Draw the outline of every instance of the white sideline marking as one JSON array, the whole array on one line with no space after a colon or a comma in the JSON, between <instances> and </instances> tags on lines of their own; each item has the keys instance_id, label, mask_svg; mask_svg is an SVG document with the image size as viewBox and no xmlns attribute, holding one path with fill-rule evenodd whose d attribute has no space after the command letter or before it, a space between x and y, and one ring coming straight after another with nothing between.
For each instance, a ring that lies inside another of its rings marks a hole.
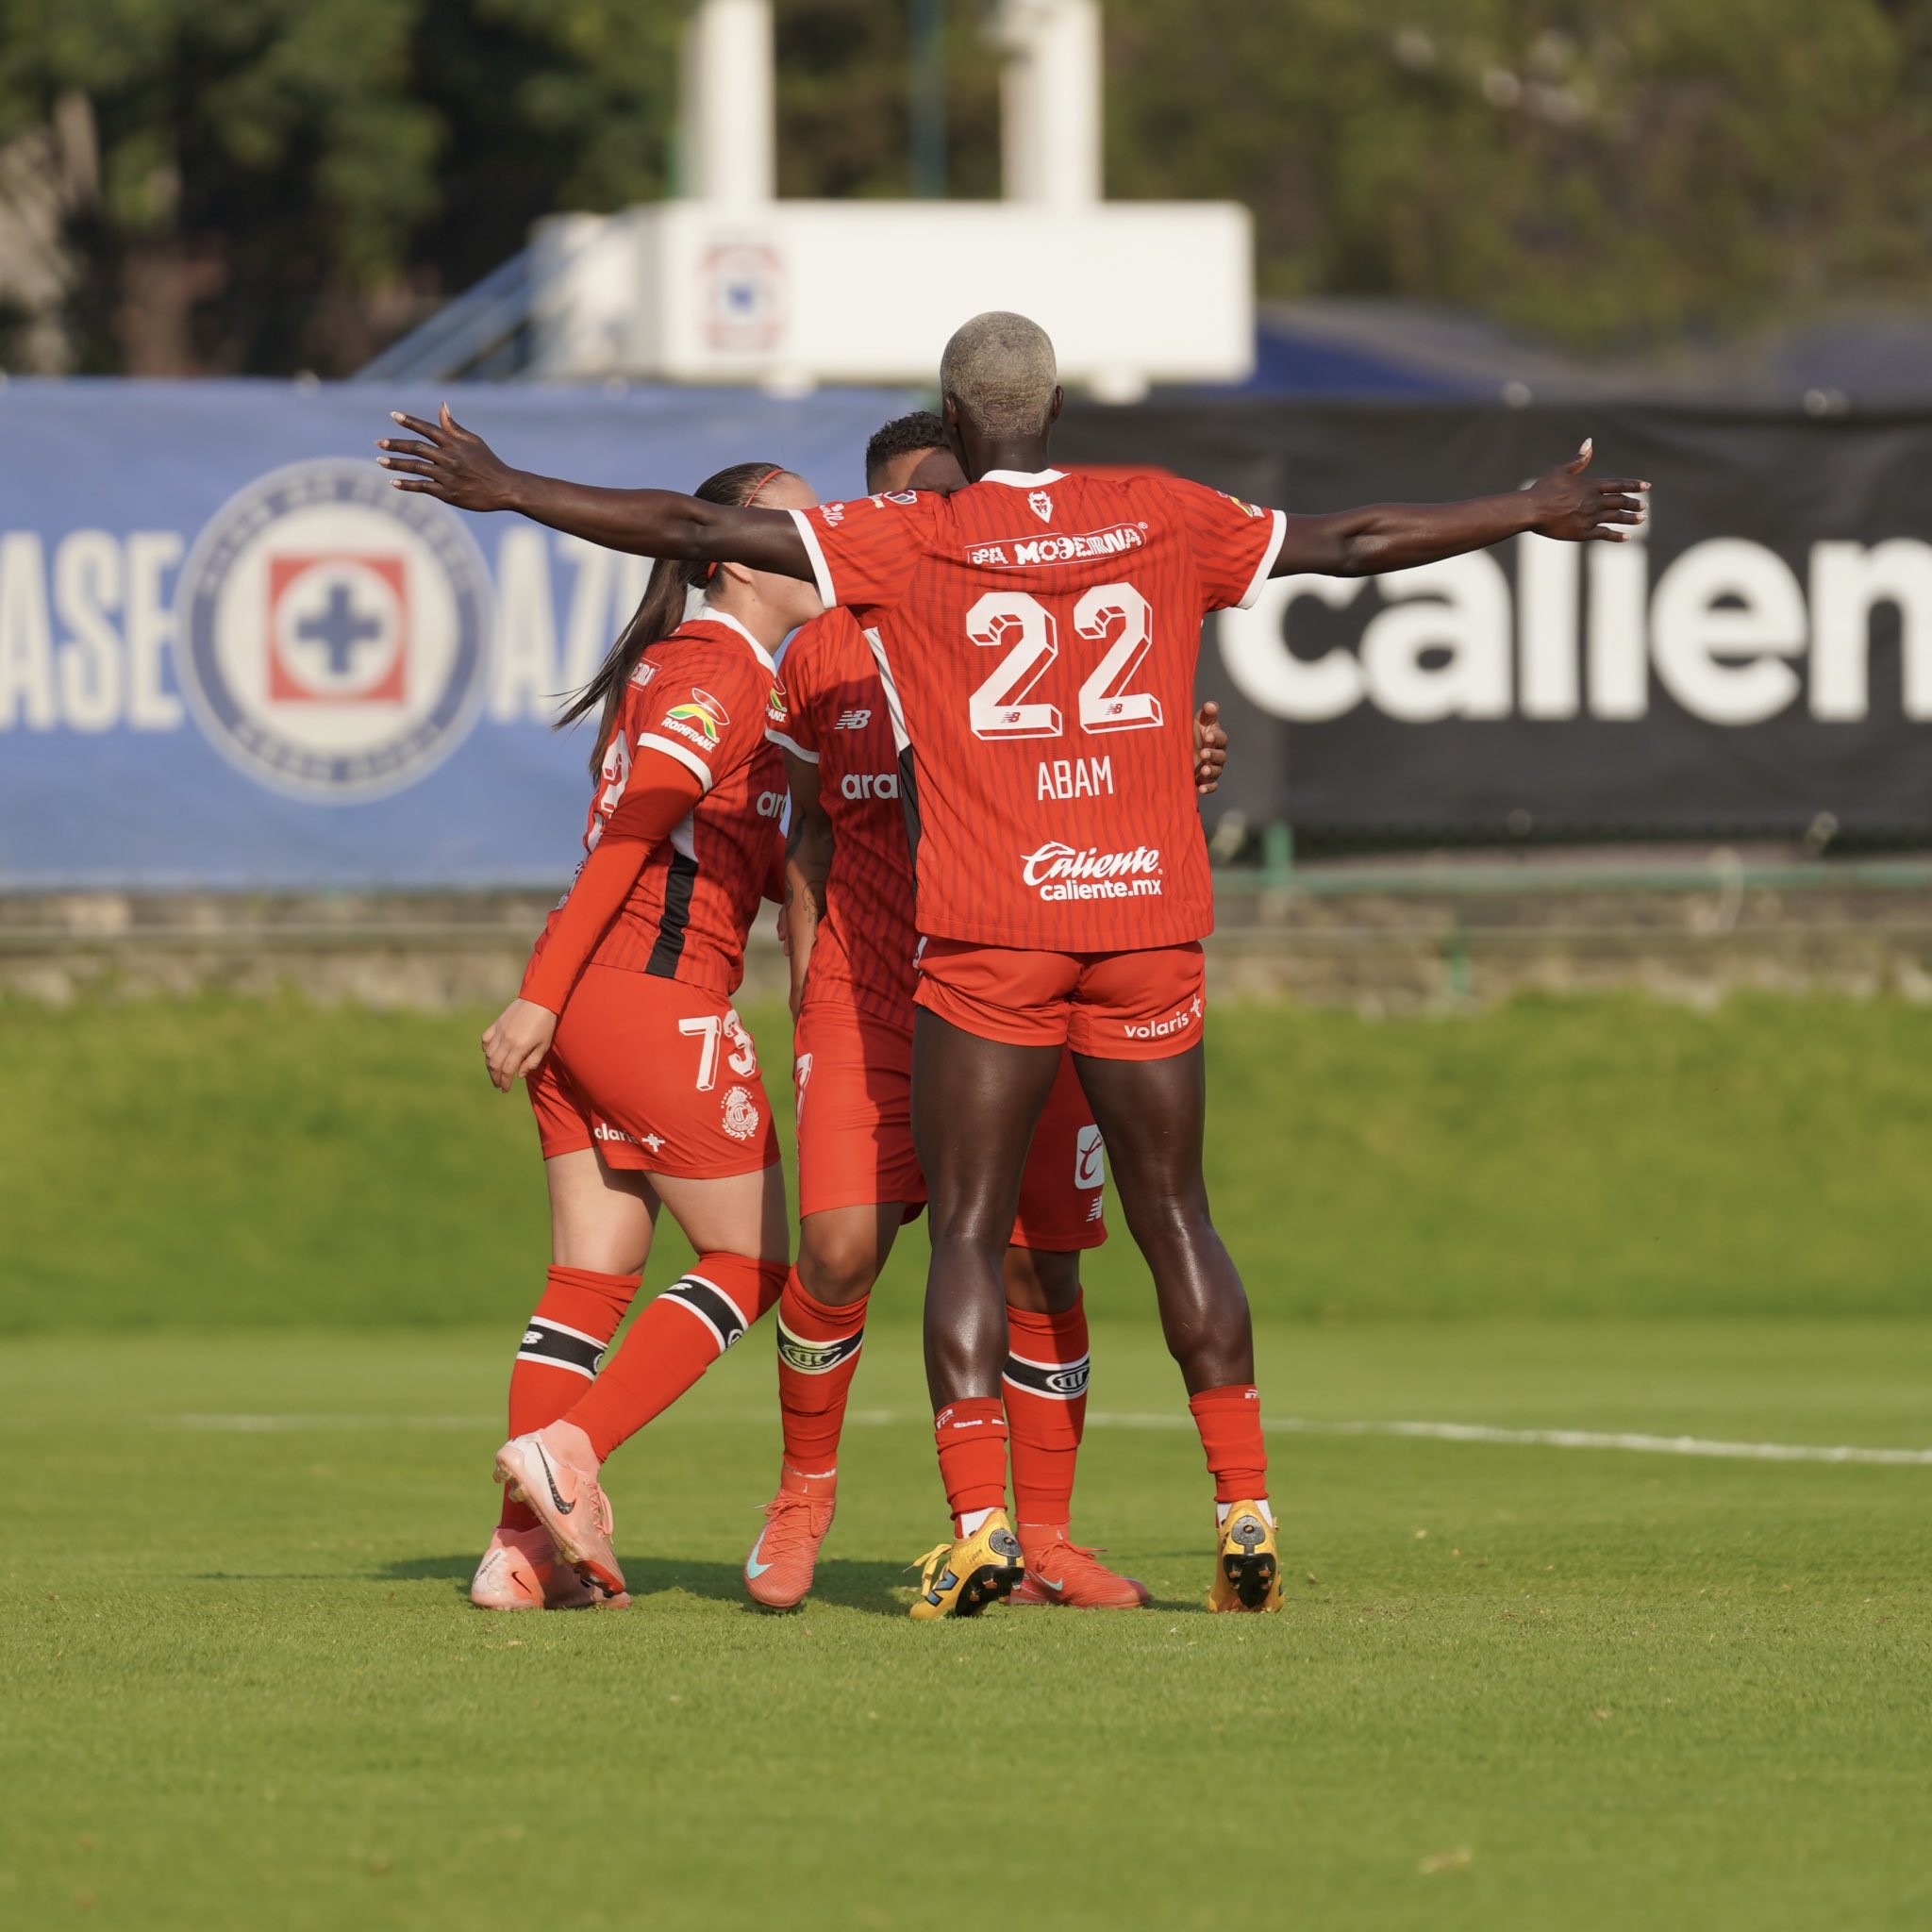
<instances>
[{"instance_id":1,"label":"white sideline marking","mask_svg":"<svg viewBox=\"0 0 1932 1932\"><path fill-rule=\"evenodd\" d=\"M1897 1466L1932 1466L1932 1449L1732 1441L1694 1437L1547 1428L1512 1429L1485 1424L1418 1421L1314 1420L1291 1417L1264 1418L1264 1427L1274 1432L1343 1437L1374 1436L1491 1444L1629 1452L1722 1459ZM149 1418L156 1427L223 1433L302 1433L383 1428L428 1431L477 1431L502 1427L498 1417L485 1415L417 1414L182 1413ZM1089 1412L1088 1427L1187 1431L1192 1419L1180 1413ZM920 1418L882 1409L848 1410L847 1425L882 1426L911 1423Z\"/></svg>"},{"instance_id":2,"label":"white sideline marking","mask_svg":"<svg viewBox=\"0 0 1932 1932\"><path fill-rule=\"evenodd\" d=\"M1692 1437L1545 1428L1512 1429L1482 1424L1417 1421L1317 1421L1292 1417L1264 1419L1264 1427L1277 1432L1351 1437L1376 1436L1508 1445L1606 1450L1724 1459L1890 1465L1932 1466L1932 1449L1731 1441ZM1191 1428L1191 1419L1179 1414L1088 1414L1089 1426L1133 1428Z\"/></svg>"},{"instance_id":3,"label":"white sideline marking","mask_svg":"<svg viewBox=\"0 0 1932 1932\"><path fill-rule=\"evenodd\" d=\"M481 1415L393 1414L382 1415L273 1413L182 1413L151 1417L154 1426L201 1432L236 1433L284 1433L326 1432L386 1428L432 1431L485 1430L503 1427L499 1417Z\"/></svg>"}]
</instances>

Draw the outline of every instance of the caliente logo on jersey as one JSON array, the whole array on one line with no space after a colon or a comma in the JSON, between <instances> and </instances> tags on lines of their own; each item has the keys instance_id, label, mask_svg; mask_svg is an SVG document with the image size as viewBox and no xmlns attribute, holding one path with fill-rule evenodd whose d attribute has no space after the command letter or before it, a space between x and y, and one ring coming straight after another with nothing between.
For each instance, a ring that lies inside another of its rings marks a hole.
<instances>
[{"instance_id":1,"label":"caliente logo on jersey","mask_svg":"<svg viewBox=\"0 0 1932 1932\"><path fill-rule=\"evenodd\" d=\"M489 683L491 583L482 557L458 516L426 495L400 492L360 459L323 458L277 469L229 499L206 525L182 568L176 601L177 665L183 691L203 731L228 761L269 789L325 803L351 803L393 792L418 781L452 752L474 725Z\"/></svg>"},{"instance_id":2,"label":"caliente logo on jersey","mask_svg":"<svg viewBox=\"0 0 1932 1932\"><path fill-rule=\"evenodd\" d=\"M1130 851L1103 852L1094 847L1077 849L1059 841L1050 841L1022 858L1023 880L1042 901L1062 902L1160 895L1162 891L1161 855L1158 848L1138 847Z\"/></svg>"}]
</instances>

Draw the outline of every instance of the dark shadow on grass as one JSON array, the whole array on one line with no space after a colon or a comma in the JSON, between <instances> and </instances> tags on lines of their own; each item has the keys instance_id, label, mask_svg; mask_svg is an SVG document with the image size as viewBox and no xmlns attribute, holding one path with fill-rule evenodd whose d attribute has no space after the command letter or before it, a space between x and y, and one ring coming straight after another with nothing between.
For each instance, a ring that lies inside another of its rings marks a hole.
<instances>
[{"instance_id":1,"label":"dark shadow on grass","mask_svg":"<svg viewBox=\"0 0 1932 1932\"><path fill-rule=\"evenodd\" d=\"M742 1570L738 1563L620 1554L634 1602L641 1604L671 1591L742 1606L748 1614L766 1615L745 1596ZM817 1565L811 1599L882 1616L900 1617L906 1615L908 1600L893 1591L916 1581L916 1571L888 1562L830 1557ZM405 1558L386 1564L371 1574L371 1580L385 1582L446 1581L458 1595L465 1596L477 1561L474 1553Z\"/></svg>"},{"instance_id":2,"label":"dark shadow on grass","mask_svg":"<svg viewBox=\"0 0 1932 1932\"><path fill-rule=\"evenodd\" d=\"M876 1615L901 1617L907 1613L907 1600L893 1594L895 1588L915 1582L917 1574L891 1562L829 1557L817 1563L810 1601L834 1604ZM742 1605L749 1614L769 1615L747 1598L741 1565L701 1560L652 1559L626 1566L634 1598L641 1601L664 1591L681 1591L695 1596Z\"/></svg>"}]
</instances>

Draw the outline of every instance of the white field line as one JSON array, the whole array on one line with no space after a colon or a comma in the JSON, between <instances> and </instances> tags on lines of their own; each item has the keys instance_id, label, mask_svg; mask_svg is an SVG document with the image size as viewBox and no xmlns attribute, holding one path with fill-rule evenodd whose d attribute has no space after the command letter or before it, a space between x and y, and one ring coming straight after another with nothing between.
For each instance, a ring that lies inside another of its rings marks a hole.
<instances>
[{"instance_id":1,"label":"white field line","mask_svg":"<svg viewBox=\"0 0 1932 1932\"><path fill-rule=\"evenodd\" d=\"M1317 1420L1279 1416L1266 1419L1264 1426L1276 1433L1341 1437L1389 1437L1454 1442L1625 1452L1722 1459L1895 1466L1932 1466L1932 1449L1735 1441L1692 1437L1551 1428L1507 1428L1485 1424L1423 1421ZM415 1414L411 1415L186 1413L151 1418L157 1427L224 1433L318 1433L388 1428L425 1431L483 1431L501 1426L494 1416ZM1085 1418L1089 1427L1138 1430L1189 1430L1191 1419L1180 1413L1091 1412ZM918 1420L885 1409L849 1410L847 1424L883 1426Z\"/></svg>"}]
</instances>

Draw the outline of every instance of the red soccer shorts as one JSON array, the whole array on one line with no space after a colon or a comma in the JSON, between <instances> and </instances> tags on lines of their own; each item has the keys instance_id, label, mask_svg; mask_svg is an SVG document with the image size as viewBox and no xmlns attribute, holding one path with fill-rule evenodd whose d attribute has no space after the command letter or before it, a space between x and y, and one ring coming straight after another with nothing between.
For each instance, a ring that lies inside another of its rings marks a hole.
<instances>
[{"instance_id":1,"label":"red soccer shorts","mask_svg":"<svg viewBox=\"0 0 1932 1932\"><path fill-rule=\"evenodd\" d=\"M1117 1060L1148 1060L1173 1057L1195 1045L1203 1037L1205 978L1203 950L1198 942L1143 950L1080 954L1008 949L934 938L922 942L915 1002L960 1029L980 1038L1025 1046L1066 1045L1082 1057Z\"/></svg>"},{"instance_id":2,"label":"red soccer shorts","mask_svg":"<svg viewBox=\"0 0 1932 1932\"><path fill-rule=\"evenodd\" d=\"M794 1039L800 1216L844 1208L903 1201L909 1220L925 1204L926 1187L914 1151L911 1123L911 1033L848 1006L808 1002L799 1014ZM1013 1236L1014 1244L1044 1251L1074 1251L1097 1246L1107 1239L1103 1214L1105 1170L1103 1143L1070 1058L1062 1065L1031 1144Z\"/></svg>"},{"instance_id":3,"label":"red soccer shorts","mask_svg":"<svg viewBox=\"0 0 1932 1932\"><path fill-rule=\"evenodd\" d=\"M706 990L648 974L591 964L585 969L567 1001L547 1058L527 1082L544 1158L596 1146L607 1166L685 1178L714 1178L761 1171L780 1158L772 1115L752 1040L729 1004Z\"/></svg>"}]
</instances>

